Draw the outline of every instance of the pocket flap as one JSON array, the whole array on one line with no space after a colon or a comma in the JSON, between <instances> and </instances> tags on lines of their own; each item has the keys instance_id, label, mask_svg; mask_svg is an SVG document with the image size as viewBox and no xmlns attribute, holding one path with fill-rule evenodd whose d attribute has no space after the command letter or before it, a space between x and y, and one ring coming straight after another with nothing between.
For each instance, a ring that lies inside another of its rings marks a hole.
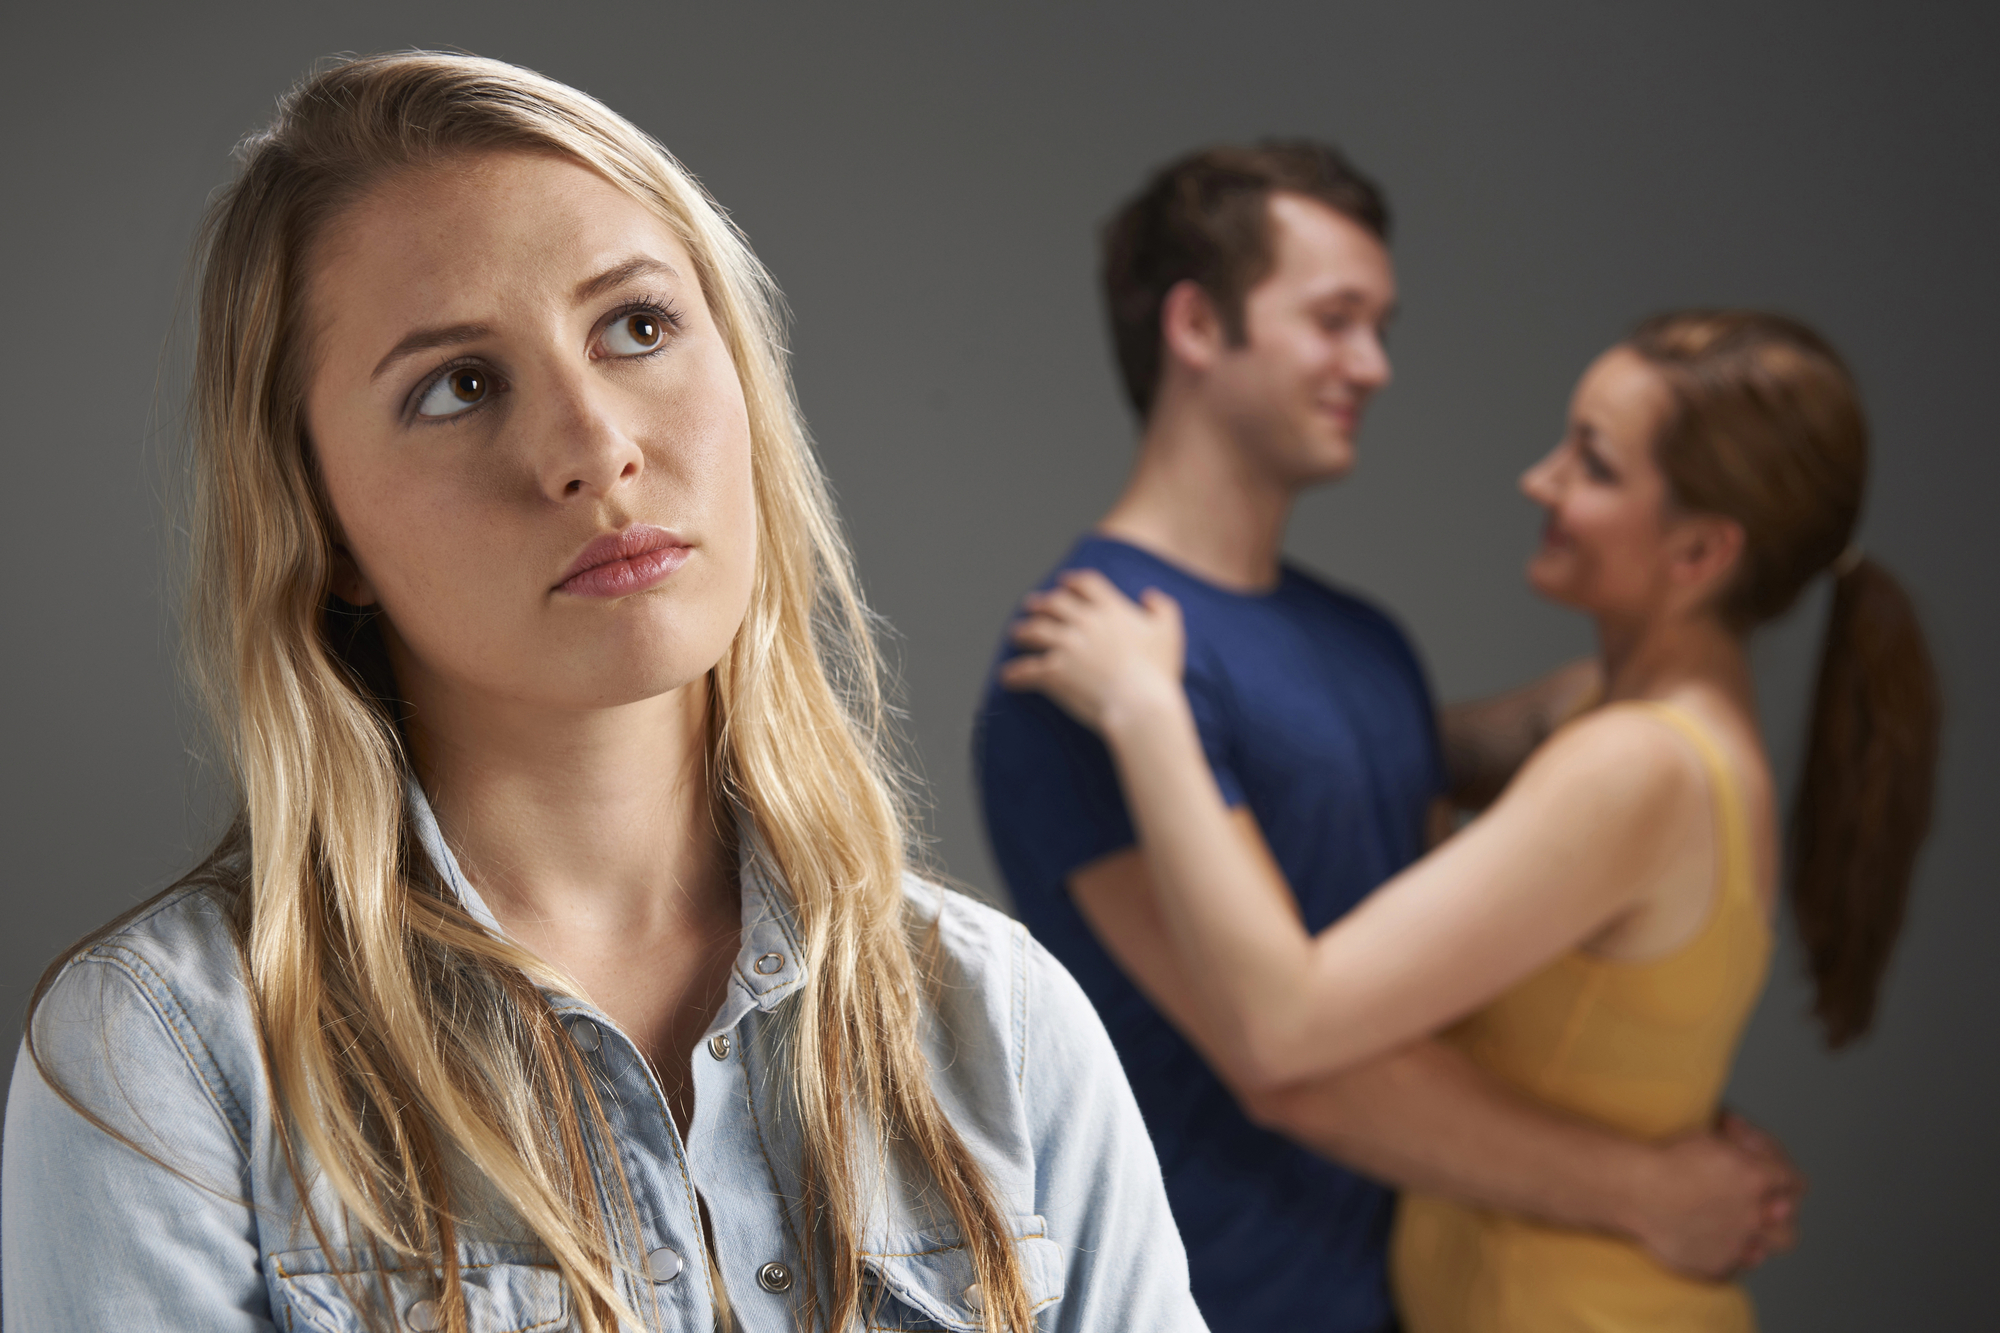
<instances>
[{"instance_id":1,"label":"pocket flap","mask_svg":"<svg viewBox=\"0 0 2000 1333\"><path fill-rule=\"evenodd\" d=\"M312 1249L269 1256L290 1314L301 1326L325 1333L359 1333L370 1326L419 1331L430 1327L429 1310L417 1310L437 1295L438 1271L419 1266L382 1268L378 1259L396 1260L364 1249L328 1253ZM473 1333L541 1333L562 1328L568 1321L567 1292L557 1270L540 1259L534 1246L471 1244L462 1247L460 1277ZM391 1308L384 1318L384 1285Z\"/></svg>"},{"instance_id":2,"label":"pocket flap","mask_svg":"<svg viewBox=\"0 0 2000 1333\"><path fill-rule=\"evenodd\" d=\"M983 1327L975 1287L977 1275L971 1256L955 1229L887 1236L860 1256L865 1268L874 1275L888 1294L922 1317L957 1333L977 1333ZM1061 1298L1065 1268L1061 1246L1046 1236L1042 1217L1016 1217L1015 1244L1032 1309L1039 1310Z\"/></svg>"}]
</instances>

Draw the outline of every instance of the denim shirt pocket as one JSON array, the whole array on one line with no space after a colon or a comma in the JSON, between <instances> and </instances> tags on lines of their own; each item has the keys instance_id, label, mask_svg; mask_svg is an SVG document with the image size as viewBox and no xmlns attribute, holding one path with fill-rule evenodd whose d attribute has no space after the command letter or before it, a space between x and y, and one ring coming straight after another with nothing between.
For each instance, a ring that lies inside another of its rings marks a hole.
<instances>
[{"instance_id":1,"label":"denim shirt pocket","mask_svg":"<svg viewBox=\"0 0 2000 1333\"><path fill-rule=\"evenodd\" d=\"M863 1298L867 1329L977 1333L983 1328L973 1258L955 1231L931 1231L879 1237L859 1255L873 1290ZM1037 1312L1056 1302L1063 1293L1064 1265L1061 1247L1047 1237L1043 1219L1039 1216L1015 1217L1014 1240L1031 1307Z\"/></svg>"},{"instance_id":2,"label":"denim shirt pocket","mask_svg":"<svg viewBox=\"0 0 2000 1333\"><path fill-rule=\"evenodd\" d=\"M391 1327L401 1333L425 1333L445 1327L437 1305L438 1270L406 1260L407 1266L383 1266L382 1259L396 1265L398 1257L362 1248L332 1251L309 1249L268 1256L282 1306L281 1329L318 1333L366 1333ZM534 1245L470 1242L460 1246L460 1283L467 1306L470 1333L552 1333L568 1325L568 1295L559 1273ZM383 1319L385 1287L392 1318Z\"/></svg>"}]
</instances>

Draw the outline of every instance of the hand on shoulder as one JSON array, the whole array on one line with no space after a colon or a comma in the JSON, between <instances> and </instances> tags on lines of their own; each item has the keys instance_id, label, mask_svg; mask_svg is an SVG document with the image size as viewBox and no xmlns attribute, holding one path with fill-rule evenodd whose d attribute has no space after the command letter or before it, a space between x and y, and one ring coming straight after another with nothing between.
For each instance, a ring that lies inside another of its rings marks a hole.
<instances>
[{"instance_id":1,"label":"hand on shoulder","mask_svg":"<svg viewBox=\"0 0 2000 1333\"><path fill-rule=\"evenodd\" d=\"M1006 688L1045 692L1082 724L1104 734L1158 707L1183 702L1180 686L1185 654L1185 635L1179 604L1164 592L1147 588L1135 602L1098 570L1066 570L1051 589L1029 595L1024 601L1024 616L1012 626L1010 640L1025 652L1002 665L998 678Z\"/></svg>"}]
</instances>

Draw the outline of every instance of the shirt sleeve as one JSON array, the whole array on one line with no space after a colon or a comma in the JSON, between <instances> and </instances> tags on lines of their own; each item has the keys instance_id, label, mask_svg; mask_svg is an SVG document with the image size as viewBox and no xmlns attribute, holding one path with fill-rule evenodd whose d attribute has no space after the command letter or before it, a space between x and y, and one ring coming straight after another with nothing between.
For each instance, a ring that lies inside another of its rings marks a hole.
<instances>
[{"instance_id":1,"label":"shirt sleeve","mask_svg":"<svg viewBox=\"0 0 2000 1333\"><path fill-rule=\"evenodd\" d=\"M1110 752L1101 739L1040 693L1016 693L992 684L975 729L975 766L985 821L995 859L1016 899L1060 891L1073 870L1135 844L1136 837ZM1222 707L1203 679L1190 676L1188 693L1205 752L1225 799L1234 807L1245 799L1229 755Z\"/></svg>"},{"instance_id":2,"label":"shirt sleeve","mask_svg":"<svg viewBox=\"0 0 2000 1333\"><path fill-rule=\"evenodd\" d=\"M17 1058L6 1109L4 1167L0 1171L0 1234L6 1327L50 1333L91 1333L114 1328L174 1329L184 1333L261 1333L272 1328L247 1171L247 1123L168 986L138 956L112 945L80 958L58 979L33 1017L38 1047L54 1078L116 1134L94 1124L53 1090L24 1047Z\"/></svg>"},{"instance_id":3,"label":"shirt sleeve","mask_svg":"<svg viewBox=\"0 0 2000 1333\"><path fill-rule=\"evenodd\" d=\"M1050 1238L1062 1248L1066 1264L1063 1296L1041 1318L1044 1331L1127 1330L1148 1333L1205 1333L1206 1325L1192 1298L1185 1250L1171 1213L1152 1143L1117 1055L1096 1012L1068 972L1040 946L1029 943L1026 972L1025 1108L1034 1148L1037 1206Z\"/></svg>"}]
</instances>

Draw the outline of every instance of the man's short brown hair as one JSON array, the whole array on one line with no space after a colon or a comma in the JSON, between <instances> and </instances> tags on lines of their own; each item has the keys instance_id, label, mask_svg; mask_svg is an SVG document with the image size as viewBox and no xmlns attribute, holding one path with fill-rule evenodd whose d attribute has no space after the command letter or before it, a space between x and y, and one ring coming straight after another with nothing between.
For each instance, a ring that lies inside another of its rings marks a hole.
<instances>
[{"instance_id":1,"label":"man's short brown hair","mask_svg":"<svg viewBox=\"0 0 2000 1333\"><path fill-rule=\"evenodd\" d=\"M1150 414L1162 367L1161 309L1168 290L1185 279L1198 283L1216 305L1226 335L1239 346L1245 337L1244 305L1247 294L1273 269L1275 259L1267 200L1274 191L1294 193L1327 205L1386 242L1389 228L1388 206L1377 184L1358 171L1334 146L1305 140L1266 140L1254 146L1218 146L1197 151L1165 165L1107 224L1103 232L1103 283L1119 367L1128 398L1143 419Z\"/></svg>"}]
</instances>

